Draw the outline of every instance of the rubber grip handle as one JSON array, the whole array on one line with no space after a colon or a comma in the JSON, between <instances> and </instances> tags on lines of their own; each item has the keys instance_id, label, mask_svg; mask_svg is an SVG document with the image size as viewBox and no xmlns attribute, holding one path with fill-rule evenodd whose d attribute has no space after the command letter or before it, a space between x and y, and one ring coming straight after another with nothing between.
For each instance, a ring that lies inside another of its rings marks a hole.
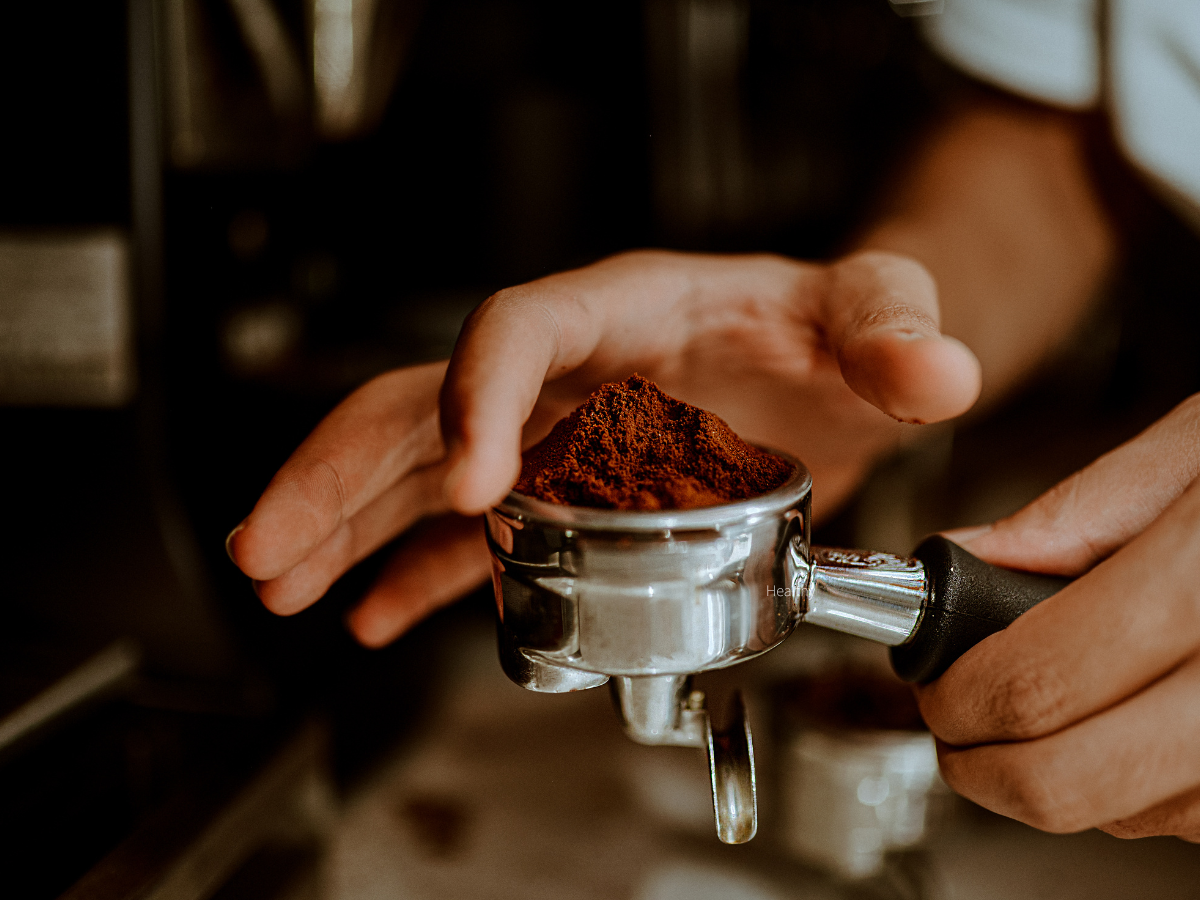
<instances>
[{"instance_id":1,"label":"rubber grip handle","mask_svg":"<svg viewBox=\"0 0 1200 900\"><path fill-rule=\"evenodd\" d=\"M915 633L909 641L890 650L893 668L902 679L909 682L926 683L938 677L958 658L986 637L1002 630L1022 614L1063 588L1072 579L1010 570L988 564L942 536L934 535L924 540L912 554L923 563L930 583L929 598Z\"/></svg>"}]
</instances>

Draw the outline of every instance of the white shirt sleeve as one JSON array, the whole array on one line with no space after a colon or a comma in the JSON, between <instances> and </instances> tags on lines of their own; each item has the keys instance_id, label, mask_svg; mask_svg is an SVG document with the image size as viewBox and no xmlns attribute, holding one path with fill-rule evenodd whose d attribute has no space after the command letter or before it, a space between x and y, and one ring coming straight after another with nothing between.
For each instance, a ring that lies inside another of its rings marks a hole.
<instances>
[{"instance_id":1,"label":"white shirt sleeve","mask_svg":"<svg viewBox=\"0 0 1200 900\"><path fill-rule=\"evenodd\" d=\"M1110 33L1111 105L1118 140L1126 154L1156 182L1166 196L1200 231L1200 0L1112 0Z\"/></svg>"},{"instance_id":2,"label":"white shirt sleeve","mask_svg":"<svg viewBox=\"0 0 1200 900\"><path fill-rule=\"evenodd\" d=\"M1075 109L1089 108L1098 101L1100 93L1100 59L1096 0L945 0L944 12L927 20L926 37L943 56L969 73L1012 92L1043 102Z\"/></svg>"},{"instance_id":3,"label":"white shirt sleeve","mask_svg":"<svg viewBox=\"0 0 1200 900\"><path fill-rule=\"evenodd\" d=\"M1117 138L1128 159L1143 171L1169 201L1200 230L1200 0L946 0L943 13L926 21L927 40L947 59L970 74L1016 94L1069 109L1088 109L1103 101L1108 105ZM1108 7L1108 44L1101 47L1099 14L1101 1Z\"/></svg>"}]
</instances>

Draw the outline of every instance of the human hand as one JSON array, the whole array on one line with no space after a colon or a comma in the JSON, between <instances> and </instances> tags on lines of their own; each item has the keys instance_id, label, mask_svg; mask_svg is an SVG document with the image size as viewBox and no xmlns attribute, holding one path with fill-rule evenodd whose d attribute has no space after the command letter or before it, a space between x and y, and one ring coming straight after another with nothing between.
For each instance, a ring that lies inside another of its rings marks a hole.
<instances>
[{"instance_id":1,"label":"human hand","mask_svg":"<svg viewBox=\"0 0 1200 900\"><path fill-rule=\"evenodd\" d=\"M937 739L943 776L956 791L988 808L1047 831L1065 833L1096 827L1122 838L1170 834L1200 842L1200 629L1200 589L1195 576L1200 550L1200 397L1194 396L1141 435L1093 463L1011 517L983 530L966 530L948 535L982 559L1007 567L1081 577L969 651L938 680L917 690L922 713Z\"/></svg>"},{"instance_id":2,"label":"human hand","mask_svg":"<svg viewBox=\"0 0 1200 900\"><path fill-rule=\"evenodd\" d=\"M931 422L962 413L973 403L981 384L978 364L966 346L939 334L936 288L920 264L895 254L860 253L826 266L770 256L717 257L646 251L614 256L590 266L499 292L471 314L444 377L441 364L390 372L359 389L329 415L277 474L245 523L229 540L230 557L252 578L265 605L281 615L296 612L316 601L342 572L419 519L449 511L473 517L502 499L518 476L522 451L602 384L639 372L678 398L721 415L743 438L802 457L815 475L817 516L841 503L874 460L901 442L905 422ZM357 638L371 646L387 643L427 612L486 578L489 564L478 521L443 522L406 545L349 618Z\"/></svg>"}]
</instances>

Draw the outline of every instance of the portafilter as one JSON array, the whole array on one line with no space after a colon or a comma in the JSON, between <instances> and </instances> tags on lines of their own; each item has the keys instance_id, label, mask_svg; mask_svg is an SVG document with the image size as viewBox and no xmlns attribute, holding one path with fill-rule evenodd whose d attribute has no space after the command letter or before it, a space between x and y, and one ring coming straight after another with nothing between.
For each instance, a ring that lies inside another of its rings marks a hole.
<instances>
[{"instance_id":1,"label":"portafilter","mask_svg":"<svg viewBox=\"0 0 1200 900\"><path fill-rule=\"evenodd\" d=\"M811 475L797 459L778 452L795 467L791 478L778 489L746 500L698 509L638 511L563 506L512 492L486 516L498 618L499 656L509 679L532 691L559 693L610 685L626 734L638 743L700 747L707 749L718 837L729 844L749 841L758 827L752 735L740 697L735 696L730 725L717 730L709 718L703 693L691 690L691 675L744 662L777 646L803 621L890 645L894 670L905 680L924 683L940 675L959 655L1062 587L1066 580L991 567L940 535L927 538L909 559L884 553L811 547Z\"/></svg>"}]
</instances>

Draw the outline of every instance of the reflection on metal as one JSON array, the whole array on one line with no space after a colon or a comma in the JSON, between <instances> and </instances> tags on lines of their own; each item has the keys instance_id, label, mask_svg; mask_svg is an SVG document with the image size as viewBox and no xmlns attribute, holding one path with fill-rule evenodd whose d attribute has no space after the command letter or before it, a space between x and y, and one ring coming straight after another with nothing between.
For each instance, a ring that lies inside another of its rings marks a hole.
<instances>
[{"instance_id":1,"label":"reflection on metal","mask_svg":"<svg viewBox=\"0 0 1200 900\"><path fill-rule=\"evenodd\" d=\"M690 677L681 675L666 676L616 677L610 682L615 702L627 735L636 742L647 745L666 745L700 747L705 745L705 726L704 693L690 691Z\"/></svg>"},{"instance_id":2,"label":"reflection on metal","mask_svg":"<svg viewBox=\"0 0 1200 900\"><path fill-rule=\"evenodd\" d=\"M748 214L750 205L747 151L744 145L740 81L748 43L749 6L746 0L654 0L647 8L655 109L652 142L654 153L656 208L664 228L683 238L700 237L710 231L740 223Z\"/></svg>"},{"instance_id":3,"label":"reflection on metal","mask_svg":"<svg viewBox=\"0 0 1200 900\"><path fill-rule=\"evenodd\" d=\"M280 163L296 159L304 146L310 129L307 80L297 43L290 35L273 0L227 0L237 30L223 29L215 7L200 0L163 0L158 28L164 52L162 60L165 95L165 145L167 159L176 169L223 168ZM251 63L251 78L245 77L245 57Z\"/></svg>"},{"instance_id":4,"label":"reflection on metal","mask_svg":"<svg viewBox=\"0 0 1200 900\"><path fill-rule=\"evenodd\" d=\"M726 844L741 844L753 839L757 832L757 791L753 741L741 694L734 694L731 720L727 728L720 730L713 729L710 718L705 715L706 741L709 761L715 819L719 839Z\"/></svg>"},{"instance_id":5,"label":"reflection on metal","mask_svg":"<svg viewBox=\"0 0 1200 900\"><path fill-rule=\"evenodd\" d=\"M928 596L929 586L924 564L917 560L876 552L822 548L813 548L814 568L803 615L804 622L863 637L892 647L902 644L915 633Z\"/></svg>"},{"instance_id":6,"label":"reflection on metal","mask_svg":"<svg viewBox=\"0 0 1200 900\"><path fill-rule=\"evenodd\" d=\"M718 837L723 843L738 844L751 840L757 832L757 786L751 730L740 691L733 696L729 725L721 730L713 727L703 691L692 691L690 676L668 676L617 677L610 682L616 706L627 735L638 743L654 746L680 746L704 748L708 758L714 815Z\"/></svg>"},{"instance_id":7,"label":"reflection on metal","mask_svg":"<svg viewBox=\"0 0 1200 900\"><path fill-rule=\"evenodd\" d=\"M359 136L373 128L382 116L401 66L422 5L418 0L311 0L309 15L311 30L316 131L324 138L338 140Z\"/></svg>"},{"instance_id":8,"label":"reflection on metal","mask_svg":"<svg viewBox=\"0 0 1200 900\"><path fill-rule=\"evenodd\" d=\"M419 0L307 0L304 34L292 34L281 12L281 0L226 0L237 30L222 27L222 12L204 0L162 0L159 32L163 50L167 156L173 167L187 169L297 164L315 135L335 141L365 135L379 123L393 90L423 5ZM251 78L246 78L246 56L252 65Z\"/></svg>"},{"instance_id":9,"label":"reflection on metal","mask_svg":"<svg viewBox=\"0 0 1200 900\"><path fill-rule=\"evenodd\" d=\"M305 115L306 92L304 72L297 52L289 38L279 13L270 0L228 0L247 46L250 50L263 81L274 112L283 120L292 120Z\"/></svg>"},{"instance_id":10,"label":"reflection on metal","mask_svg":"<svg viewBox=\"0 0 1200 900\"><path fill-rule=\"evenodd\" d=\"M0 235L0 404L91 406L122 406L132 398L135 382L128 238L115 230Z\"/></svg>"},{"instance_id":11,"label":"reflection on metal","mask_svg":"<svg viewBox=\"0 0 1200 900\"><path fill-rule=\"evenodd\" d=\"M355 118L362 103L365 81L361 74L356 83L355 72L365 68L370 37L370 26L376 0L314 0L312 13L314 82L317 101L317 116L323 130L336 130Z\"/></svg>"},{"instance_id":12,"label":"reflection on metal","mask_svg":"<svg viewBox=\"0 0 1200 900\"><path fill-rule=\"evenodd\" d=\"M562 507L512 493L486 516L498 607L498 643L503 669L516 684L535 691L560 692L597 686L609 678L626 734L643 744L705 747L708 752L718 835L724 841L737 844L753 837L757 827L753 748L743 707L735 703L733 722L723 730L712 729L702 693L690 691L690 674L729 666L765 652L783 641L798 623L803 599L790 590L803 568L807 573L811 478L802 464L790 458L796 472L779 490L746 500L709 508L650 512Z\"/></svg>"},{"instance_id":13,"label":"reflection on metal","mask_svg":"<svg viewBox=\"0 0 1200 900\"><path fill-rule=\"evenodd\" d=\"M844 730L814 726L791 736L785 744L781 801L783 842L789 851L817 866L854 879L870 877L882 870L887 853L920 845L941 813L947 790L939 775L934 740L929 732L890 730Z\"/></svg>"},{"instance_id":14,"label":"reflection on metal","mask_svg":"<svg viewBox=\"0 0 1200 900\"><path fill-rule=\"evenodd\" d=\"M31 736L67 713L92 700L116 690L134 674L142 657L137 646L129 641L122 640L114 643L69 673L0 720L0 753Z\"/></svg>"}]
</instances>

